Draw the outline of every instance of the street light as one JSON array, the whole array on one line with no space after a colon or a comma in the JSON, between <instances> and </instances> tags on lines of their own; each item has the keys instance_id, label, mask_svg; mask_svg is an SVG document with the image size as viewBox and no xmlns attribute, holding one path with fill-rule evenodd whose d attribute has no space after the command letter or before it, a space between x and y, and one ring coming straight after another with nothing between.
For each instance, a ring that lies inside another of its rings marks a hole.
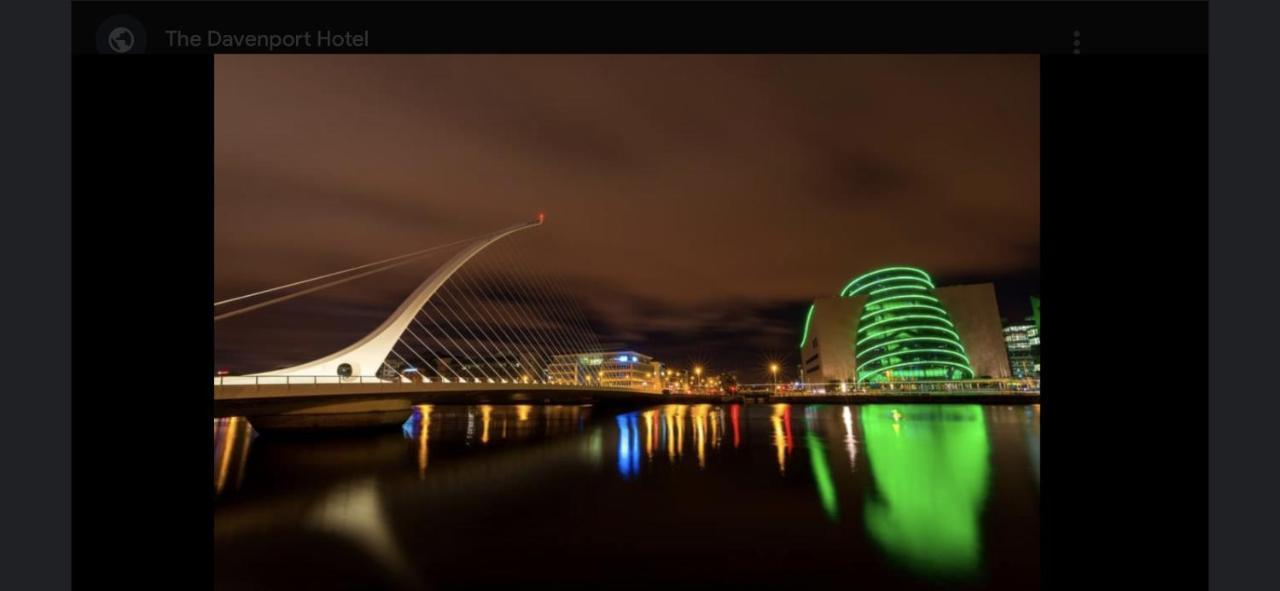
<instances>
[{"instance_id":1,"label":"street light","mask_svg":"<svg viewBox=\"0 0 1280 591\"><path fill-rule=\"evenodd\" d=\"M777 391L777 376L779 369L779 365L776 363L771 363L769 367L771 374L772 374L774 390Z\"/></svg>"},{"instance_id":2,"label":"street light","mask_svg":"<svg viewBox=\"0 0 1280 591\"><path fill-rule=\"evenodd\" d=\"M700 366L695 366L694 371L696 378L697 387L701 387L701 376L704 369Z\"/></svg>"}]
</instances>

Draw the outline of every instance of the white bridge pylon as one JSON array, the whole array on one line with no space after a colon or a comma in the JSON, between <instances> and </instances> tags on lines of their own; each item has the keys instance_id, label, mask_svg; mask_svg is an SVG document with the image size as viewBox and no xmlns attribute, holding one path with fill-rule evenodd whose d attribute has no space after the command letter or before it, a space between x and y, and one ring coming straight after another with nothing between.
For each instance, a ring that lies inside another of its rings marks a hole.
<instances>
[{"instance_id":1,"label":"white bridge pylon","mask_svg":"<svg viewBox=\"0 0 1280 591\"><path fill-rule=\"evenodd\" d=\"M478 239L461 250L423 281L381 325L355 343L337 352L317 360L282 369L242 376L236 382L247 379L251 383L256 383L257 378L273 377L280 378L311 376L337 376L345 374L353 378L361 376L368 377L375 376L415 316L449 278L471 259L493 243L516 232L542 225L544 219L540 216L535 220L515 225ZM228 376L223 383L233 384L233 376ZM349 366L340 371L340 366Z\"/></svg>"}]
</instances>

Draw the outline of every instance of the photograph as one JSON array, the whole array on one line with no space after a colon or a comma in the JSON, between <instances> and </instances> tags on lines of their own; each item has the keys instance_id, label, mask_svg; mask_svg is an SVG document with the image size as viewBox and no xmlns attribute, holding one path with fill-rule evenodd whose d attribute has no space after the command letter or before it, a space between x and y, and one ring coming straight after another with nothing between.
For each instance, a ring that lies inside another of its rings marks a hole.
<instances>
[{"instance_id":1,"label":"photograph","mask_svg":"<svg viewBox=\"0 0 1280 591\"><path fill-rule=\"evenodd\" d=\"M871 589L1038 589L1041 585L1040 416L1041 56L1034 54L371 54L213 55L213 589L463 589L481 587L855 586Z\"/></svg>"}]
</instances>

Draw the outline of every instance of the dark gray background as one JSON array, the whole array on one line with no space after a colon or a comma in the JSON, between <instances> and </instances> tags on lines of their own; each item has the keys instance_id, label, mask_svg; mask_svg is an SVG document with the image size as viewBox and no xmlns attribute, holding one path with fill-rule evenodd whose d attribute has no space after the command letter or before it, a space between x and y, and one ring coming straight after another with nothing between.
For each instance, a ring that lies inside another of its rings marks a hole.
<instances>
[{"instance_id":1,"label":"dark gray background","mask_svg":"<svg viewBox=\"0 0 1280 591\"><path fill-rule=\"evenodd\" d=\"M1 235L6 272L2 303L8 314L2 346L9 373L4 398L8 424L0 430L7 477L2 491L0 552L5 588L58 589L69 588L70 426L70 375L67 370L70 328L69 38L69 2L26 1L6 4L9 27L3 41L8 83L1 99L9 106L4 147L8 223ZM1274 27L1280 9L1271 3L1217 0L1210 7L1210 183L1211 191L1207 217L1210 233L1210 438L1210 574L1213 588L1253 589L1273 580L1270 561L1276 523L1274 458L1260 451L1276 446L1269 439L1280 401L1264 373L1274 364L1276 317L1260 313L1274 292L1275 219L1280 219L1274 170L1277 94L1274 73ZM1180 445L1200 445L1198 409L1191 408ZM1170 286L1166 294L1199 287L1199 270L1189 268L1185 283ZM1188 507L1187 519L1193 532L1202 518L1198 507ZM1199 468L1188 466L1187 486L1200 486ZM1188 310L1188 323L1199 315Z\"/></svg>"},{"instance_id":2,"label":"dark gray background","mask_svg":"<svg viewBox=\"0 0 1280 591\"><path fill-rule=\"evenodd\" d=\"M1209 195L1208 216L1210 250L1209 257L1209 480L1210 581L1213 589L1252 589L1275 584L1274 563L1275 533L1280 525L1276 512L1277 476L1271 456L1261 450L1277 449L1275 421L1280 414L1280 398L1275 387L1264 385L1267 373L1275 366L1277 317L1248 304L1252 301L1270 301L1276 290L1276 220L1280 218L1275 170L1277 126L1276 104L1280 104L1275 77L1259 77L1275 59L1274 25L1280 17L1280 9L1273 3L1220 0L1210 3ZM1188 472L1188 487L1198 484L1197 469ZM1188 519L1198 515L1198 508L1189 508ZM1193 441L1201 439L1192 431Z\"/></svg>"},{"instance_id":3,"label":"dark gray background","mask_svg":"<svg viewBox=\"0 0 1280 591\"><path fill-rule=\"evenodd\" d=\"M71 432L70 425L70 119L69 3L30 1L6 4L3 43L5 82L0 96L6 111L3 139L4 223L0 241L5 279L0 280L0 305L7 313L0 343L7 372L2 395L5 426L0 429L0 447L5 474L0 496L0 587L11 589L68 589L71 584L70 557Z\"/></svg>"}]
</instances>

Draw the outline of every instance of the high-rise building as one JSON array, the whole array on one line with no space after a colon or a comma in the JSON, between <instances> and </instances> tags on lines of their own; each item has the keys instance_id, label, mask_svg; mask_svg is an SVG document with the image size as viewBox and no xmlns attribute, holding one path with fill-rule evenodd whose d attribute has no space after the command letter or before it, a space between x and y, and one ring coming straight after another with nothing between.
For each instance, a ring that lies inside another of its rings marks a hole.
<instances>
[{"instance_id":1,"label":"high-rise building","mask_svg":"<svg viewBox=\"0 0 1280 591\"><path fill-rule=\"evenodd\" d=\"M1034 323L1028 322L1021 323L1011 323L1005 326L1003 330L1011 371L1014 377L1023 378L1038 377L1038 330ZM1037 346L1033 348L1032 341L1034 337Z\"/></svg>"},{"instance_id":2,"label":"high-rise building","mask_svg":"<svg viewBox=\"0 0 1280 591\"><path fill-rule=\"evenodd\" d=\"M937 288L929 274L919 268L898 266L878 269L854 278L836 296L816 298L807 315L800 346L805 382L855 384L900 381L1006 378L1011 375L994 288L990 283Z\"/></svg>"},{"instance_id":3,"label":"high-rise building","mask_svg":"<svg viewBox=\"0 0 1280 591\"><path fill-rule=\"evenodd\" d=\"M1032 315L1026 318L1024 322L1006 324L1004 330L1006 346L1010 360L1011 368L1015 377L1040 378L1040 335L1039 298L1034 295L1031 299Z\"/></svg>"}]
</instances>

